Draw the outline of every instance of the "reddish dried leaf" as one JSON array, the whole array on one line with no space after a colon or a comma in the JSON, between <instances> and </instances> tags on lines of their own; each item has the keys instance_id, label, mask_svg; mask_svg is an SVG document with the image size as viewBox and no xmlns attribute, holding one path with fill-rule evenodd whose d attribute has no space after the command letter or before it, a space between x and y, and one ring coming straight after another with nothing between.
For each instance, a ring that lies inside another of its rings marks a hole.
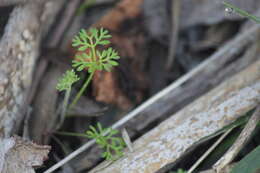
<instances>
[{"instance_id":1,"label":"reddish dried leaf","mask_svg":"<svg viewBox=\"0 0 260 173\"><path fill-rule=\"evenodd\" d=\"M94 27L103 27L108 29L112 31L117 31L120 27L121 24L127 19L131 19L135 18L139 16L141 12L141 7L143 3L144 0L123 0L117 4L113 9L104 16L102 17L100 21L95 24L94 23Z\"/></svg>"},{"instance_id":2,"label":"reddish dried leaf","mask_svg":"<svg viewBox=\"0 0 260 173\"><path fill-rule=\"evenodd\" d=\"M119 105L121 109L126 109L132 106L132 104L128 98L127 100L127 98L118 87L117 84L117 82L115 81L113 72L105 72L97 71L93 80L94 90L94 94L96 98L97 101L99 101L111 104Z\"/></svg>"}]
</instances>

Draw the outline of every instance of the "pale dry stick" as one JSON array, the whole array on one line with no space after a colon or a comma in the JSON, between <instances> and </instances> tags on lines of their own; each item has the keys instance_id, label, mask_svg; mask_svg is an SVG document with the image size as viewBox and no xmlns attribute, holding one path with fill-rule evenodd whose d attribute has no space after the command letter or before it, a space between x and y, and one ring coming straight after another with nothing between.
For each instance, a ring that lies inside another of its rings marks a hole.
<instances>
[{"instance_id":1,"label":"pale dry stick","mask_svg":"<svg viewBox=\"0 0 260 173\"><path fill-rule=\"evenodd\" d=\"M180 13L181 9L181 5L182 1L180 0L174 0L170 3L172 3L172 9L171 7L172 13L172 21L171 25L172 29L171 34L171 38L169 47L168 56L166 67L167 70L170 70L171 67L174 62L176 50L177 43L178 41L179 25Z\"/></svg>"},{"instance_id":2,"label":"pale dry stick","mask_svg":"<svg viewBox=\"0 0 260 173\"><path fill-rule=\"evenodd\" d=\"M260 29L260 25L256 25L251 28L226 45L213 55L188 73L158 93L153 96L135 109L126 115L120 120L115 123L112 127L113 129L118 128L122 126L127 122L138 115L148 107L154 103L161 98L165 96L173 90L179 87L194 76L210 66L214 66L214 62L221 56L225 56L227 57L234 56L237 52L237 51L254 41L258 38L256 35L257 31ZM94 140L88 142L76 150L44 172L45 173L50 173L54 171L63 165L68 162L79 154L87 149L92 146L95 142Z\"/></svg>"},{"instance_id":3,"label":"pale dry stick","mask_svg":"<svg viewBox=\"0 0 260 173\"><path fill-rule=\"evenodd\" d=\"M123 128L122 132L122 136L125 143L130 152L133 152L133 145L129 136L125 128Z\"/></svg>"},{"instance_id":4,"label":"pale dry stick","mask_svg":"<svg viewBox=\"0 0 260 173\"><path fill-rule=\"evenodd\" d=\"M205 152L193 166L189 169L187 173L192 173L199 165L215 148L220 144L223 140L234 128L235 127L231 128L222 135L221 136L209 149Z\"/></svg>"},{"instance_id":5,"label":"pale dry stick","mask_svg":"<svg viewBox=\"0 0 260 173\"><path fill-rule=\"evenodd\" d=\"M260 120L260 105L258 105L258 106L254 113L251 117L243 130L235 142L229 149L223 157L221 157L218 162L214 164L213 169L218 173L222 171L237 155L241 149L245 146L253 132L257 125L259 120Z\"/></svg>"}]
</instances>

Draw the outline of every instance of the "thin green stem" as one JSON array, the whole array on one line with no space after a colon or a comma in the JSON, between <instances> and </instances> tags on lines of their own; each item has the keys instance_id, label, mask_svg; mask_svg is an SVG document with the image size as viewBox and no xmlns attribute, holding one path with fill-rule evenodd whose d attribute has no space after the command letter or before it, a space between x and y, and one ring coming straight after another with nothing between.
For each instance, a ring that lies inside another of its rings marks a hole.
<instances>
[{"instance_id":1,"label":"thin green stem","mask_svg":"<svg viewBox=\"0 0 260 173\"><path fill-rule=\"evenodd\" d=\"M71 88L70 88L66 90L65 95L63 102L62 108L61 111L60 120L58 124L56 126L56 130L60 128L64 121L66 116L67 109L70 96L71 92Z\"/></svg>"},{"instance_id":2,"label":"thin green stem","mask_svg":"<svg viewBox=\"0 0 260 173\"><path fill-rule=\"evenodd\" d=\"M93 47L94 42L93 44L91 40L92 47L91 45L91 49L93 57L93 62L97 62L96 52L95 47L94 45Z\"/></svg>"},{"instance_id":3,"label":"thin green stem","mask_svg":"<svg viewBox=\"0 0 260 173\"><path fill-rule=\"evenodd\" d=\"M61 113L62 117L64 117L65 118L67 110L67 108L68 104L71 91L71 87L67 90L66 91L65 96L62 108L62 112Z\"/></svg>"},{"instance_id":4,"label":"thin green stem","mask_svg":"<svg viewBox=\"0 0 260 173\"><path fill-rule=\"evenodd\" d=\"M52 135L51 134L51 138L59 145L60 145L61 148L65 155L68 155L70 153L68 149L66 147L56 136Z\"/></svg>"},{"instance_id":5,"label":"thin green stem","mask_svg":"<svg viewBox=\"0 0 260 173\"><path fill-rule=\"evenodd\" d=\"M85 91L91 80L92 79L95 72L91 72L89 76L85 82L83 86L77 94L73 101L72 102L69 107L69 109L71 109L75 106L79 99L82 95L84 91Z\"/></svg>"},{"instance_id":6,"label":"thin green stem","mask_svg":"<svg viewBox=\"0 0 260 173\"><path fill-rule=\"evenodd\" d=\"M84 134L78 133L69 132L65 132L61 131L63 132L59 131L61 132L55 132L55 134L67 136L72 136L81 137L88 138L88 136Z\"/></svg>"},{"instance_id":7,"label":"thin green stem","mask_svg":"<svg viewBox=\"0 0 260 173\"><path fill-rule=\"evenodd\" d=\"M82 95L85 90L89 84L91 80L92 79L95 72L96 71L94 71L90 73L90 75L86 81L83 86L77 94L75 98L69 107L69 109L73 108L75 106L79 99ZM96 53L95 48L94 43L92 38L89 38L91 46L92 57L92 61L95 62L97 61Z\"/></svg>"},{"instance_id":8,"label":"thin green stem","mask_svg":"<svg viewBox=\"0 0 260 173\"><path fill-rule=\"evenodd\" d=\"M235 12L242 16L242 17L246 17L252 20L257 23L260 23L260 17L259 17L252 15L245 11L227 2L223 1L223 3L226 7L231 9L235 11L233 12Z\"/></svg>"}]
</instances>

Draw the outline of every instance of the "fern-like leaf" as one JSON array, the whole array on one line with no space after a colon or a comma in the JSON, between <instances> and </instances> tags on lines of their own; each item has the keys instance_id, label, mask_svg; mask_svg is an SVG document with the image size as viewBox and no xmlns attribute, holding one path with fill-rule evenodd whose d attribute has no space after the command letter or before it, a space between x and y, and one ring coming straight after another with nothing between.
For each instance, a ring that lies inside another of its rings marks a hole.
<instances>
[{"instance_id":1,"label":"fern-like leaf","mask_svg":"<svg viewBox=\"0 0 260 173\"><path fill-rule=\"evenodd\" d=\"M83 69L87 69L89 73L95 72L97 70L102 70L111 71L113 67L118 65L118 64L117 60L120 58L117 52L113 49L111 47L107 49L101 50L97 50L97 46L100 45L104 46L110 43L110 41L106 40L112 36L108 33L108 31L102 28L100 29L92 28L87 31L82 29L79 33L73 40L73 46L78 47L79 52L80 51L85 51L89 48L90 50L88 54L84 52L82 53L78 53L76 56L75 60L72 62L74 67L78 70L76 71L82 71Z\"/></svg>"},{"instance_id":2,"label":"fern-like leaf","mask_svg":"<svg viewBox=\"0 0 260 173\"><path fill-rule=\"evenodd\" d=\"M90 130L89 130L86 132L87 136L91 139L95 139L97 144L99 145L99 147L105 150L102 154L102 157L106 159L107 160L114 160L122 156L123 154L123 150L125 146L125 144L123 140L119 137L114 137L119 133L118 130L117 130L110 128L103 128L99 122L97 125L97 130L95 127L91 126L90 125Z\"/></svg>"}]
</instances>

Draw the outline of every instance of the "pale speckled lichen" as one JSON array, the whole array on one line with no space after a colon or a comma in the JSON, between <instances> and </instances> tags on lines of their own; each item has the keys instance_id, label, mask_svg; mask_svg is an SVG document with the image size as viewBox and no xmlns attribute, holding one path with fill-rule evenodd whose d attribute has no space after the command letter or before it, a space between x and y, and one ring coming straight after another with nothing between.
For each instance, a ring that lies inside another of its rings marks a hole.
<instances>
[{"instance_id":1,"label":"pale speckled lichen","mask_svg":"<svg viewBox=\"0 0 260 173\"><path fill-rule=\"evenodd\" d=\"M2 103L4 99L5 94L5 90L7 83L8 85L8 80L7 76L4 72L0 70L0 110L3 105L3 103Z\"/></svg>"},{"instance_id":2,"label":"pale speckled lichen","mask_svg":"<svg viewBox=\"0 0 260 173\"><path fill-rule=\"evenodd\" d=\"M0 171L1 173L5 162L5 156L8 151L15 145L15 142L13 138L5 139L1 139L0 137L0 147L1 145L0 150Z\"/></svg>"},{"instance_id":3,"label":"pale speckled lichen","mask_svg":"<svg viewBox=\"0 0 260 173\"><path fill-rule=\"evenodd\" d=\"M2 77L4 73L4 75L6 80L0 80L0 126L2 130L0 136L9 136L15 124L22 116L21 111L21 107L24 103L26 94L26 92L30 87L34 63L38 55L38 47L40 35L36 37L35 35L37 30L39 30L39 24L38 15L39 11L36 4L31 4L21 7L17 7L12 13L4 34L0 43L0 60L1 62L0 67ZM19 21L23 21L22 23Z\"/></svg>"}]
</instances>

